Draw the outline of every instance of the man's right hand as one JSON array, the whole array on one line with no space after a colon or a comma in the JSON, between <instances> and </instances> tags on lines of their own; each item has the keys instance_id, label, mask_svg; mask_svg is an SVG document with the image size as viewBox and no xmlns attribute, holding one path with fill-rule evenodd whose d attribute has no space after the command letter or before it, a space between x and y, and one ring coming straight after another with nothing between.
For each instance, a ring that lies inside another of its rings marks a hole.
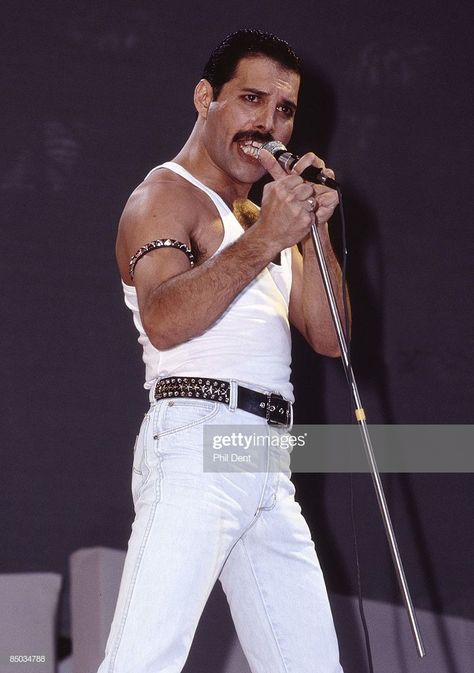
<instances>
[{"instance_id":1,"label":"man's right hand","mask_svg":"<svg viewBox=\"0 0 474 673\"><path fill-rule=\"evenodd\" d=\"M288 248L299 242L309 233L311 226L315 221L314 208L317 204L314 186L310 183L304 181L299 175L293 174L288 175L268 150L261 149L259 159L262 165L274 178L274 182L267 184L264 188L260 216L255 224L266 238L281 250Z\"/></svg>"}]
</instances>

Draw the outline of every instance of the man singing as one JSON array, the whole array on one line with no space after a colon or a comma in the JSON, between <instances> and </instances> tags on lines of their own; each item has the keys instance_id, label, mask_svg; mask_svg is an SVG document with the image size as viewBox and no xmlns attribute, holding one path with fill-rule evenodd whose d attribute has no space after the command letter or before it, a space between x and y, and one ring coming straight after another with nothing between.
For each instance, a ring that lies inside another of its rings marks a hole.
<instances>
[{"instance_id":1,"label":"man singing","mask_svg":"<svg viewBox=\"0 0 474 673\"><path fill-rule=\"evenodd\" d=\"M135 448L132 486L135 514L116 610L100 673L179 673L184 666L201 613L216 580L222 581L238 636L253 673L341 673L337 642L323 577L307 525L294 498L287 451L269 444L259 449L265 469L256 471L203 469L203 431L214 426L253 429L261 433L285 433L291 424L293 393L290 377L291 352L290 321L304 336L316 352L335 357L339 350L309 232L313 222L318 226L338 303L342 295L340 270L330 244L327 223L337 204L337 192L302 180L300 173L309 166L322 167L327 176L334 175L314 153L305 154L288 175L261 145L273 139L287 144L292 134L300 80L299 60L286 42L257 30L242 30L227 37L213 52L193 93L197 119L187 142L174 159L153 169L130 197L121 219L117 241L117 257L127 305L131 310L143 349L151 406L142 424ZM247 199L250 187L268 171L274 180L264 188L261 210Z\"/></svg>"}]
</instances>

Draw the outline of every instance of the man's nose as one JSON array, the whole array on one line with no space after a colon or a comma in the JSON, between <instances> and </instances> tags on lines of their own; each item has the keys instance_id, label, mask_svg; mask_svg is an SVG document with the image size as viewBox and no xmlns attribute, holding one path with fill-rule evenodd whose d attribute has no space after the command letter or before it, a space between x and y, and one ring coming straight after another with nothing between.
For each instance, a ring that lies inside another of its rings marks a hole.
<instances>
[{"instance_id":1,"label":"man's nose","mask_svg":"<svg viewBox=\"0 0 474 673\"><path fill-rule=\"evenodd\" d=\"M274 125L274 109L270 106L261 106L256 115L254 121L255 126L259 131L272 134Z\"/></svg>"}]
</instances>

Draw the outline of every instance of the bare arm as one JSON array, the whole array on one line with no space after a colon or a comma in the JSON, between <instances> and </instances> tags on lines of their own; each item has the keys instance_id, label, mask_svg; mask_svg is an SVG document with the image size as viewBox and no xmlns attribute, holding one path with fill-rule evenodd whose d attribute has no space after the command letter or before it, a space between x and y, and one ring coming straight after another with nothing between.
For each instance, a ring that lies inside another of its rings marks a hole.
<instances>
[{"instance_id":1,"label":"bare arm","mask_svg":"<svg viewBox=\"0 0 474 673\"><path fill-rule=\"evenodd\" d=\"M259 235L259 231L251 229L235 242L219 253L196 268L189 269L186 259L169 261L165 268L158 259L150 259L143 263L136 273L136 284L143 326L154 346L161 350L169 348L201 334L211 327L248 283L269 263L277 251L272 253L268 245ZM166 280L160 282L161 278L169 273L174 274Z\"/></svg>"},{"instance_id":2,"label":"bare arm","mask_svg":"<svg viewBox=\"0 0 474 673\"><path fill-rule=\"evenodd\" d=\"M201 334L217 320L246 285L283 249L290 246L307 234L312 219L300 197L299 188L303 183L298 176L286 176L284 179L266 186L259 219L240 238L218 254L192 269L184 253L172 248L156 250L145 255L137 264L134 278L143 326L153 345L160 350L167 349ZM117 248L118 257L123 259L145 243L158 238L171 237L190 245L193 230L203 212L192 193L186 188L164 188L159 185L151 189L142 189L131 199L124 212L120 226Z\"/></svg>"},{"instance_id":3,"label":"bare arm","mask_svg":"<svg viewBox=\"0 0 474 673\"><path fill-rule=\"evenodd\" d=\"M340 356L340 350L332 319L311 236L307 235L301 240L303 256L295 245L292 250L292 271L293 279L290 300L290 319L316 352L333 357ZM314 184L317 204L315 218L319 233L340 316L343 317L342 286L342 273L332 248L328 231L328 222L338 202L337 194L334 190ZM293 169L298 173L311 165L324 167L324 163L316 155L309 153L300 159ZM264 166L276 180L281 179L285 174L283 170L267 152L263 158ZM334 174L330 169L324 170L331 178Z\"/></svg>"},{"instance_id":4,"label":"bare arm","mask_svg":"<svg viewBox=\"0 0 474 673\"><path fill-rule=\"evenodd\" d=\"M290 303L290 319L303 335L316 352L332 357L340 357L340 350L335 331L312 240L309 236L302 244L303 256L295 246L292 250L292 261L293 279ZM342 293L342 273L332 248L327 229L327 222L318 228L326 262L339 311L344 327ZM349 312L349 325L350 323L350 306L348 306Z\"/></svg>"}]
</instances>

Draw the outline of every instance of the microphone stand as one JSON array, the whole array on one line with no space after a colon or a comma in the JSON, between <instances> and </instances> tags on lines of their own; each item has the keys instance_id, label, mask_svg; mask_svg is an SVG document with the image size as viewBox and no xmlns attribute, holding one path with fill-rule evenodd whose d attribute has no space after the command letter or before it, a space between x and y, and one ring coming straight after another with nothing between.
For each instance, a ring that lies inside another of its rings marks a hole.
<instances>
[{"instance_id":1,"label":"microphone stand","mask_svg":"<svg viewBox=\"0 0 474 673\"><path fill-rule=\"evenodd\" d=\"M396 539L372 446L366 422L365 413L359 395L353 371L350 363L347 342L342 326L340 317L317 226L313 224L311 230L311 234L317 257L322 278L341 352L343 366L350 388L355 411L355 416L359 426L381 514L383 521L394 566L419 657L422 658L426 654L422 638L417 621Z\"/></svg>"}]
</instances>

